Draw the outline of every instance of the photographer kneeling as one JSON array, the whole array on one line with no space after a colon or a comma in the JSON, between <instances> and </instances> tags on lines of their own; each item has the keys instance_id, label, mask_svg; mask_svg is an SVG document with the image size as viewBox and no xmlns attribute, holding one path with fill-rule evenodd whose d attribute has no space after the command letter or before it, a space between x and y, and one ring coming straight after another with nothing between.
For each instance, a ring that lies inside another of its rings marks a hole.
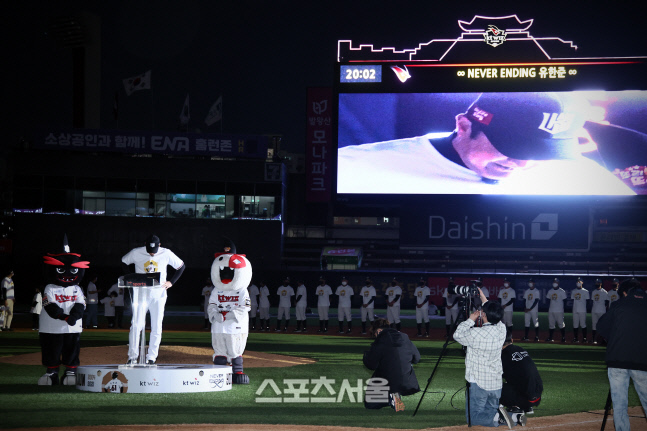
<instances>
[{"instance_id":1,"label":"photographer kneeling","mask_svg":"<svg viewBox=\"0 0 647 431\"><path fill-rule=\"evenodd\" d=\"M407 335L391 328L388 320L379 317L372 322L371 334L375 339L369 350L364 352L363 362L366 367L374 371L366 390L364 404L366 409L379 409L390 405L396 411L404 411L404 404L401 399L400 395L411 395L420 391L416 375L411 365L420 362L420 354L417 348L410 340Z\"/></svg>"},{"instance_id":2,"label":"photographer kneeling","mask_svg":"<svg viewBox=\"0 0 647 431\"><path fill-rule=\"evenodd\" d=\"M510 415L515 423L525 425L527 420L525 414L534 413L534 407L539 406L543 389L543 382L536 366L534 362L527 351L521 347L513 344L512 338L509 333L504 343L501 354L503 367L503 375L504 381L500 400L500 404L506 406Z\"/></svg>"},{"instance_id":3,"label":"photographer kneeling","mask_svg":"<svg viewBox=\"0 0 647 431\"><path fill-rule=\"evenodd\" d=\"M512 419L504 407L499 404L502 386L502 370L501 350L506 337L506 327L501 321L503 314L503 307L497 302L489 302L478 288L479 295L483 304L482 309L472 312L468 319L458 325L454 334L454 339L462 345L467 347L465 363L466 367L465 377L468 383L469 396L467 400L466 417L471 425L494 427L505 424L510 430L513 425ZM477 321L482 322L482 326L476 326Z\"/></svg>"}]
</instances>

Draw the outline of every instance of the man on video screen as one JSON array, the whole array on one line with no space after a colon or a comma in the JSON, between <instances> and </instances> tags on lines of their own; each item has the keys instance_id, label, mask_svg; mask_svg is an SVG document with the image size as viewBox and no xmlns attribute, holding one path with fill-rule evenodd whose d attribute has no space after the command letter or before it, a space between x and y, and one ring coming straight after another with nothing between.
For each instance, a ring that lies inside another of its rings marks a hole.
<instances>
[{"instance_id":1,"label":"man on video screen","mask_svg":"<svg viewBox=\"0 0 647 431\"><path fill-rule=\"evenodd\" d=\"M595 161L583 156L587 135L583 127L589 103L575 93L481 93L465 111L455 116L455 130L450 135L433 133L422 136L360 145L350 145L341 141L338 156L338 193L445 194L525 194L552 195L634 195L634 191L613 174Z\"/></svg>"}]
</instances>

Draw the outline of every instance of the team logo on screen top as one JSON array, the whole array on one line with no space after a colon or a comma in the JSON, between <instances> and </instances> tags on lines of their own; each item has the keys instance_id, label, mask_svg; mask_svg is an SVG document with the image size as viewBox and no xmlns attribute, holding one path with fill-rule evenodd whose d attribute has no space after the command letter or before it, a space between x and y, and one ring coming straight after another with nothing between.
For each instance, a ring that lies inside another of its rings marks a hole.
<instances>
[{"instance_id":1,"label":"team logo on screen top","mask_svg":"<svg viewBox=\"0 0 647 431\"><path fill-rule=\"evenodd\" d=\"M324 113L327 109L327 100L323 100L319 102L313 102L313 112L318 115L320 115Z\"/></svg>"},{"instance_id":2,"label":"team logo on screen top","mask_svg":"<svg viewBox=\"0 0 647 431\"><path fill-rule=\"evenodd\" d=\"M403 83L408 80L411 76L406 67L407 66L403 66L403 68L402 68L398 66L392 66L391 68L394 72L399 80Z\"/></svg>"},{"instance_id":3,"label":"team logo on screen top","mask_svg":"<svg viewBox=\"0 0 647 431\"><path fill-rule=\"evenodd\" d=\"M553 135L562 132L566 131L570 129L572 124L575 117L574 114L566 113L543 113L543 118L542 122L538 128L549 133Z\"/></svg>"},{"instance_id":4,"label":"team logo on screen top","mask_svg":"<svg viewBox=\"0 0 647 431\"><path fill-rule=\"evenodd\" d=\"M506 31L498 29L495 25L488 25L488 28L484 34L485 42L491 46L496 47L500 45L506 41Z\"/></svg>"}]
</instances>

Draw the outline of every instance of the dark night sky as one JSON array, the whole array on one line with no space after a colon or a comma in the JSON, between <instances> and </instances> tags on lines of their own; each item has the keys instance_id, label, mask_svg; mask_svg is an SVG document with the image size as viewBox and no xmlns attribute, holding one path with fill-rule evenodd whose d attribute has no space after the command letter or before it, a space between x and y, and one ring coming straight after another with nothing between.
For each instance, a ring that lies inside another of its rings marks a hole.
<instances>
[{"instance_id":1,"label":"dark night sky","mask_svg":"<svg viewBox=\"0 0 647 431\"><path fill-rule=\"evenodd\" d=\"M4 51L14 66L16 79L7 86L9 98L5 100L5 145L12 145L36 127L72 127L72 52L56 45L46 32L53 18L88 11L101 17L101 127L117 128L112 116L113 94L119 91L120 111L119 129L151 129L153 110L155 129L177 130L178 118L187 92L191 99L191 130L220 131L219 123L207 128L204 119L210 106L219 96L223 95L224 131L235 133L278 133L284 135L283 148L293 152L303 152L305 135L305 96L307 86L332 86L338 39L404 48L435 38L459 36L458 19L469 20L476 14L494 16L517 14L522 20L535 18L531 31L536 36L556 36L575 41L582 56L612 56L647 55L647 44L644 32L646 14L637 1L606 1L603 8L594 7L595 2L522 2L356 1L302 2L270 1L131 0L127 1L79 1L17 2L5 10ZM153 92L142 91L126 96L121 80L151 69Z\"/></svg>"}]
</instances>

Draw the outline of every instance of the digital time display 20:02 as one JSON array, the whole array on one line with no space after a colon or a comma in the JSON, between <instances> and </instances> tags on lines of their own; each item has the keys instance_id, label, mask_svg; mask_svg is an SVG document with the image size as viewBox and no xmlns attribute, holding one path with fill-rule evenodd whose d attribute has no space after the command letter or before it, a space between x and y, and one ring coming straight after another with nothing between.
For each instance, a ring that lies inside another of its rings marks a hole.
<instances>
[{"instance_id":1,"label":"digital time display 20:02","mask_svg":"<svg viewBox=\"0 0 647 431\"><path fill-rule=\"evenodd\" d=\"M340 82L381 82L381 65L364 65L362 66L340 66Z\"/></svg>"}]
</instances>

